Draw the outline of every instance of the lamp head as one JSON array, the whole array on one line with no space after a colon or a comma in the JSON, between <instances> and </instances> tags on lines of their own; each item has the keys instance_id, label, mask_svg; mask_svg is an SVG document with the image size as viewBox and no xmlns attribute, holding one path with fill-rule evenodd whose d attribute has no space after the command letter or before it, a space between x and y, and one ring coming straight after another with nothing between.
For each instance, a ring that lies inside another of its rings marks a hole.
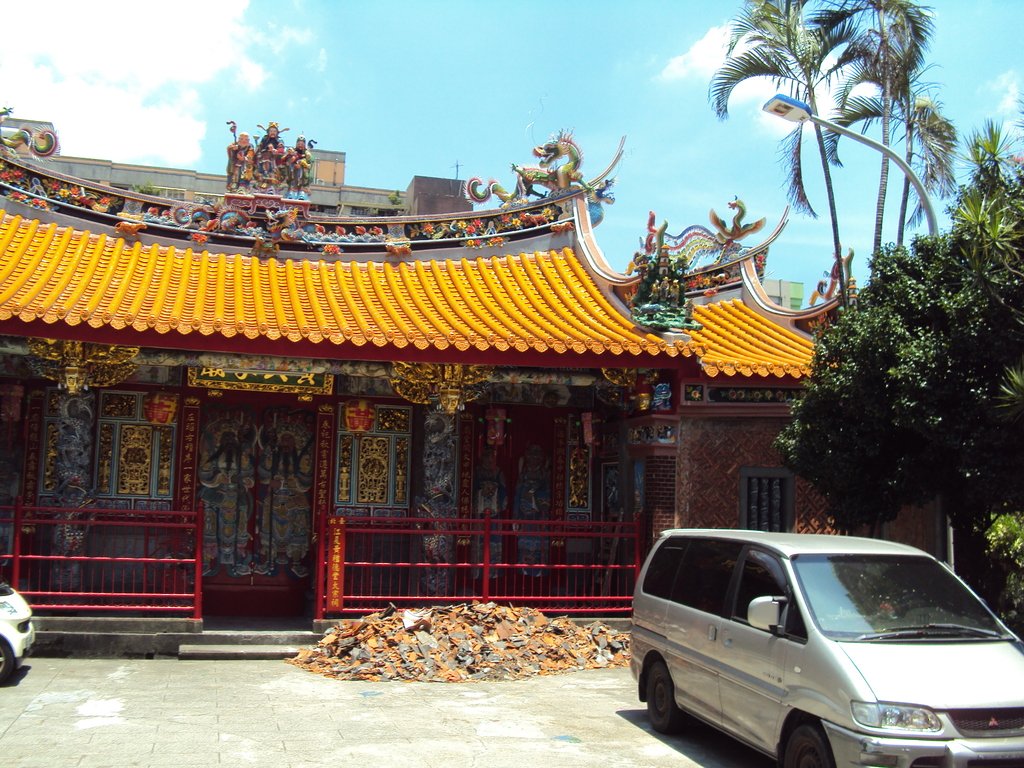
<instances>
[{"instance_id":1,"label":"lamp head","mask_svg":"<svg viewBox=\"0 0 1024 768\"><path fill-rule=\"evenodd\" d=\"M764 111L782 118L788 121L798 123L808 120L812 116L811 108L808 104L783 94L777 94L762 106Z\"/></svg>"}]
</instances>

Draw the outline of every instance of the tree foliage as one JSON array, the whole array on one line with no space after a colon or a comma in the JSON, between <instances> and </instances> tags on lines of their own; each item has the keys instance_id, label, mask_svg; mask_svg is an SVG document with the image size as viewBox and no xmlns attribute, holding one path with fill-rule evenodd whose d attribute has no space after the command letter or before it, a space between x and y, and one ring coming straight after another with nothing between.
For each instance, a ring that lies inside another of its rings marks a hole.
<instances>
[{"instance_id":1,"label":"tree foliage","mask_svg":"<svg viewBox=\"0 0 1024 768\"><path fill-rule=\"evenodd\" d=\"M828 502L840 529L878 528L880 523L894 519L902 506L939 499L958 534L984 551L983 533L1000 514L1019 517L1024 506L1024 447L1018 423L1006 416L1019 410L1022 396L1024 332L1024 175L999 134L988 126L970 140L967 153L974 163L970 184L961 190L950 233L940 237L917 239L912 248L885 247L870 261L871 278L854 308L846 311L819 335L805 397L793 407L793 420L776 441L787 467L810 481ZM974 573L974 586L993 595L1002 586L998 572ZM963 567L985 567L981 556Z\"/></svg>"}]
</instances>

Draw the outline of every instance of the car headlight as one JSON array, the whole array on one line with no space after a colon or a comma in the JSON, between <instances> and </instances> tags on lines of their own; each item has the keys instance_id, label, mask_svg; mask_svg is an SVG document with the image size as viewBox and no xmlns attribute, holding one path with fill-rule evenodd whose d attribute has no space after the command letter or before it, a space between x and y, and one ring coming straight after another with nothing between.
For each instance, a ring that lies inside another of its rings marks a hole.
<instances>
[{"instance_id":1,"label":"car headlight","mask_svg":"<svg viewBox=\"0 0 1024 768\"><path fill-rule=\"evenodd\" d=\"M935 713L927 708L918 706L885 702L852 702L852 713L855 720L860 724L868 727L910 732L936 732L941 730L942 725Z\"/></svg>"},{"instance_id":2,"label":"car headlight","mask_svg":"<svg viewBox=\"0 0 1024 768\"><path fill-rule=\"evenodd\" d=\"M16 606L5 600L0 600L0 613L5 613L12 616L17 614L18 610Z\"/></svg>"}]
</instances>

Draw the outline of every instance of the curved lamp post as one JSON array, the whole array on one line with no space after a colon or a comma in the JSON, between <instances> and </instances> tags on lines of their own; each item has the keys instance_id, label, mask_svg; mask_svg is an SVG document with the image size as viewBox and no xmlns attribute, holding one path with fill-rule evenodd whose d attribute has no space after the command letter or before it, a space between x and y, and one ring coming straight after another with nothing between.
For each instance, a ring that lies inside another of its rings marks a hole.
<instances>
[{"instance_id":1,"label":"curved lamp post","mask_svg":"<svg viewBox=\"0 0 1024 768\"><path fill-rule=\"evenodd\" d=\"M929 197L921 180L904 159L887 146L817 115L812 112L808 104L783 94L777 94L762 107L762 110L791 122L801 123L809 120L834 132L876 149L895 163L904 173L917 192L928 223L929 234L935 237L938 233L936 216Z\"/></svg>"}]
</instances>

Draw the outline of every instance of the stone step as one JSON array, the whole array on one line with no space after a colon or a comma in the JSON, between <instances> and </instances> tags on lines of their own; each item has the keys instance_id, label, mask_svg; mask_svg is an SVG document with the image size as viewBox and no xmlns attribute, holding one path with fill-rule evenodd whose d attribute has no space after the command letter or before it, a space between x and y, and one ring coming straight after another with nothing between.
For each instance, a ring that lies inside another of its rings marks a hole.
<instances>
[{"instance_id":1,"label":"stone step","mask_svg":"<svg viewBox=\"0 0 1024 768\"><path fill-rule=\"evenodd\" d=\"M223 644L204 643L200 644L183 644L178 647L178 658L182 660L272 660L292 658L297 654L301 646L297 645L277 644Z\"/></svg>"},{"instance_id":2,"label":"stone step","mask_svg":"<svg viewBox=\"0 0 1024 768\"><path fill-rule=\"evenodd\" d=\"M190 645L290 645L296 646L309 645L315 645L324 635L309 631L295 630L254 630L207 630L188 637L184 640Z\"/></svg>"}]
</instances>

